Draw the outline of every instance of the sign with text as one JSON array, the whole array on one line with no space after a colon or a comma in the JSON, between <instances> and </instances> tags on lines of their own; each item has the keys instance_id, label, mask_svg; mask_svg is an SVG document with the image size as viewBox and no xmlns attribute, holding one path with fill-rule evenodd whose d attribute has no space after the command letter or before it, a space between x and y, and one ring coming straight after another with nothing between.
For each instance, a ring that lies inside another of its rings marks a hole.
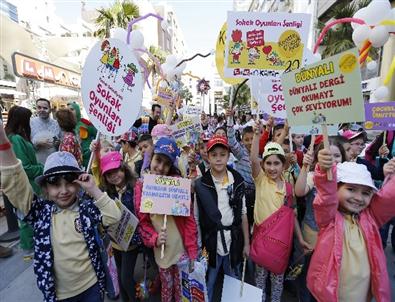
<instances>
[{"instance_id":1,"label":"sign with text","mask_svg":"<svg viewBox=\"0 0 395 302\"><path fill-rule=\"evenodd\" d=\"M186 145L192 145L197 144L202 130L200 119L198 116L192 117L185 117L184 120L177 123L171 126L170 127L172 131L173 135L178 147L182 147Z\"/></svg>"},{"instance_id":2,"label":"sign with text","mask_svg":"<svg viewBox=\"0 0 395 302\"><path fill-rule=\"evenodd\" d=\"M365 104L365 121L364 128L367 130L395 130L395 102L381 102L377 103L369 103Z\"/></svg>"},{"instance_id":3,"label":"sign with text","mask_svg":"<svg viewBox=\"0 0 395 302\"><path fill-rule=\"evenodd\" d=\"M332 124L346 122L357 122L364 121L365 117L362 93L360 88L361 76L358 60L358 52L356 48L307 66L302 69L289 72L282 75L282 83L288 121L290 126L317 124L327 123Z\"/></svg>"},{"instance_id":4,"label":"sign with text","mask_svg":"<svg viewBox=\"0 0 395 302\"><path fill-rule=\"evenodd\" d=\"M142 199L140 211L143 213L160 214L179 216L190 216L191 190L191 180L189 179L164 176L149 174L144 175L144 181L142 195Z\"/></svg>"},{"instance_id":5,"label":"sign with text","mask_svg":"<svg viewBox=\"0 0 395 302\"><path fill-rule=\"evenodd\" d=\"M200 115L202 112L201 108L192 106L186 106L185 111L184 110L183 114L188 116L192 116L196 117L196 116L200 117Z\"/></svg>"},{"instance_id":6,"label":"sign with text","mask_svg":"<svg viewBox=\"0 0 395 302\"><path fill-rule=\"evenodd\" d=\"M63 86L74 89L79 89L80 87L81 75L74 71L37 59L17 52L12 54L12 59L14 74L20 77L54 84Z\"/></svg>"},{"instance_id":7,"label":"sign with text","mask_svg":"<svg viewBox=\"0 0 395 302\"><path fill-rule=\"evenodd\" d=\"M87 56L82 75L81 87L83 103L86 111L91 121L98 130L105 135L114 136L120 135L128 131L135 121L138 116L141 107L142 101L143 78L138 61L128 46L120 40L116 39L106 39L96 43Z\"/></svg>"},{"instance_id":8,"label":"sign with text","mask_svg":"<svg viewBox=\"0 0 395 302\"><path fill-rule=\"evenodd\" d=\"M129 247L132 238L139 222L138 218L131 212L129 210L120 200L116 199L115 202L121 211L121 218L119 222L110 226L107 231L109 235L122 249L122 250L127 251Z\"/></svg>"},{"instance_id":9,"label":"sign with text","mask_svg":"<svg viewBox=\"0 0 395 302\"><path fill-rule=\"evenodd\" d=\"M224 73L225 77L242 78L248 78L255 77L259 78L270 77L277 77L285 71L296 69L302 67L303 51L306 44L309 32L311 15L307 14L294 13L290 14L286 13L269 13L243 12L229 11L227 18L227 24Z\"/></svg>"}]
</instances>

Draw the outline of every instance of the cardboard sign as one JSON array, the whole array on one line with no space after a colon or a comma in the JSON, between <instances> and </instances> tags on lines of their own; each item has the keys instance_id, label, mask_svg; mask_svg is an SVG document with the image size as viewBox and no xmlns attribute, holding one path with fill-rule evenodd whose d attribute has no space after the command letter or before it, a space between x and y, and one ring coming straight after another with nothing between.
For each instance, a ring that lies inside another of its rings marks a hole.
<instances>
[{"instance_id":1,"label":"cardboard sign","mask_svg":"<svg viewBox=\"0 0 395 302\"><path fill-rule=\"evenodd\" d=\"M169 107L170 102L176 99L176 95L173 90L169 87L158 87L158 90L154 100L156 100L158 104L163 105Z\"/></svg>"},{"instance_id":2,"label":"cardboard sign","mask_svg":"<svg viewBox=\"0 0 395 302\"><path fill-rule=\"evenodd\" d=\"M356 48L307 66L302 69L283 74L282 79L283 91L285 99L288 122L290 126L328 123L332 124L346 122L357 122L364 121L365 117L362 93L360 88L361 78L360 70L358 60L358 52Z\"/></svg>"},{"instance_id":3,"label":"cardboard sign","mask_svg":"<svg viewBox=\"0 0 395 302\"><path fill-rule=\"evenodd\" d=\"M228 13L227 24L225 62L224 77L243 78L248 78L255 77L259 78L270 77L277 77L285 71L293 70L302 67L303 51L306 44L309 32L311 15L307 14L241 12L232 11Z\"/></svg>"},{"instance_id":4,"label":"cardboard sign","mask_svg":"<svg viewBox=\"0 0 395 302\"><path fill-rule=\"evenodd\" d=\"M262 301L262 290L247 283L244 283L242 296L240 298L240 293L241 281L235 278L225 275L223 284L222 297L221 301L224 302L235 301L239 302L243 302Z\"/></svg>"},{"instance_id":5,"label":"cardboard sign","mask_svg":"<svg viewBox=\"0 0 395 302\"><path fill-rule=\"evenodd\" d=\"M82 96L84 107L91 121L98 130L105 135L114 136L120 135L128 131L138 116L142 102L142 98L143 80L138 61L128 46L123 42L117 39L106 39L96 43L87 56L83 69L81 84Z\"/></svg>"},{"instance_id":6,"label":"cardboard sign","mask_svg":"<svg viewBox=\"0 0 395 302\"><path fill-rule=\"evenodd\" d=\"M115 201L118 207L121 211L121 218L119 222L115 224L110 226L107 231L110 237L125 251L127 251L129 247L132 238L139 222L138 218L124 206L120 200L116 199Z\"/></svg>"},{"instance_id":7,"label":"cardboard sign","mask_svg":"<svg viewBox=\"0 0 395 302\"><path fill-rule=\"evenodd\" d=\"M365 104L365 121L364 128L367 130L395 130L395 102L381 102L377 103L369 103Z\"/></svg>"},{"instance_id":8,"label":"cardboard sign","mask_svg":"<svg viewBox=\"0 0 395 302\"><path fill-rule=\"evenodd\" d=\"M241 83L244 79L230 78L226 78L224 75L224 69L225 49L226 39L227 25L228 24L224 23L221 29L217 39L215 56L215 60L218 73L220 76L222 80L228 84L233 85Z\"/></svg>"},{"instance_id":9,"label":"cardboard sign","mask_svg":"<svg viewBox=\"0 0 395 302\"><path fill-rule=\"evenodd\" d=\"M191 180L182 178L178 178L166 176L162 176L150 174L144 175L144 181L141 206L140 210L142 213L163 214L178 216L190 216L191 191Z\"/></svg>"},{"instance_id":10,"label":"cardboard sign","mask_svg":"<svg viewBox=\"0 0 395 302\"><path fill-rule=\"evenodd\" d=\"M173 136L179 148L188 145L193 145L198 143L199 137L203 130L202 130L200 118L196 116L194 117L188 117L184 118L184 120L179 122L174 125L170 126L171 130L172 130Z\"/></svg>"},{"instance_id":11,"label":"cardboard sign","mask_svg":"<svg viewBox=\"0 0 395 302\"><path fill-rule=\"evenodd\" d=\"M196 116L200 117L200 115L202 112L201 108L197 107L189 106L187 106L183 112L184 115L189 116L196 117Z\"/></svg>"},{"instance_id":12,"label":"cardboard sign","mask_svg":"<svg viewBox=\"0 0 395 302\"><path fill-rule=\"evenodd\" d=\"M296 134L315 135L319 135L323 134L322 131L322 127L319 125L311 125L309 126L294 126L290 128L290 132L292 132L292 134ZM328 135L331 136L336 136L338 133L338 125L327 125Z\"/></svg>"}]
</instances>

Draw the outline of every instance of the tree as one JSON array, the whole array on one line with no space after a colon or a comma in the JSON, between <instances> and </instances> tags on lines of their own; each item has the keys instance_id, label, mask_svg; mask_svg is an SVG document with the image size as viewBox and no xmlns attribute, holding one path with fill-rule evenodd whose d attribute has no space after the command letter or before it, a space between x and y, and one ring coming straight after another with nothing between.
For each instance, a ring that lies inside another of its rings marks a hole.
<instances>
[{"instance_id":1,"label":"tree","mask_svg":"<svg viewBox=\"0 0 395 302\"><path fill-rule=\"evenodd\" d=\"M168 54L160 48L156 47L151 45L149 48L149 52L159 60L160 64L163 64L164 63ZM152 59L149 59L147 62L147 67L150 74L151 72L152 76L152 81L154 84L155 78L155 76L159 74L159 72L158 67L157 67Z\"/></svg>"},{"instance_id":2,"label":"tree","mask_svg":"<svg viewBox=\"0 0 395 302\"><path fill-rule=\"evenodd\" d=\"M193 96L189 89L186 85L182 85L182 87L179 91L179 96L180 94L181 99L185 101L185 105L189 105L187 104L192 101Z\"/></svg>"},{"instance_id":3,"label":"tree","mask_svg":"<svg viewBox=\"0 0 395 302\"><path fill-rule=\"evenodd\" d=\"M110 29L117 27L126 28L129 22L133 19L139 17L139 7L135 4L127 0L123 1L119 0L116 0L114 4L111 7L98 9L99 16L96 18L95 22L98 28L94 35L100 38L108 38L110 35Z\"/></svg>"},{"instance_id":4,"label":"tree","mask_svg":"<svg viewBox=\"0 0 395 302\"><path fill-rule=\"evenodd\" d=\"M324 48L322 55L323 58L329 57L337 54L352 48L356 47L352 40L352 36L353 30L350 23L343 23L335 26L330 29L325 36L321 44ZM329 19L339 19L352 17L358 10L362 8L367 6L372 0L362 0L357 2L342 2L335 6L329 11L328 15ZM373 59L376 59L378 54L376 49L371 48L369 54ZM318 27L320 31L326 26L325 22L319 21Z\"/></svg>"}]
</instances>

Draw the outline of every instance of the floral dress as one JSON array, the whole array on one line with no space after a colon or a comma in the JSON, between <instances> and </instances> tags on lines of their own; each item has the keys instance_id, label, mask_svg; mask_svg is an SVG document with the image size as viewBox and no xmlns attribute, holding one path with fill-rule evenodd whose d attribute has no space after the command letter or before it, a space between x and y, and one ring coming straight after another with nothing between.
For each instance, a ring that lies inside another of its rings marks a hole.
<instances>
[{"instance_id":1,"label":"floral dress","mask_svg":"<svg viewBox=\"0 0 395 302\"><path fill-rule=\"evenodd\" d=\"M82 156L81 147L76 137L73 133L69 132L65 132L61 143L59 147L59 151L65 151L70 153L73 154L77 161L80 166L82 165Z\"/></svg>"}]
</instances>

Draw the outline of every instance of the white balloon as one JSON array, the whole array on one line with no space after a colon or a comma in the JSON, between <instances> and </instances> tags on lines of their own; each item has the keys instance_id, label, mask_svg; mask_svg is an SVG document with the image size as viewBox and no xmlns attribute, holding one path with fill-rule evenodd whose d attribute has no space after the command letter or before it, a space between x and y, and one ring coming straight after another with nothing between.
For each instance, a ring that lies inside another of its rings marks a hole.
<instances>
[{"instance_id":1,"label":"white balloon","mask_svg":"<svg viewBox=\"0 0 395 302\"><path fill-rule=\"evenodd\" d=\"M365 16L364 21L369 25L376 25L382 20L386 17L385 11L386 12L387 12L391 10L391 5L389 1L387 0L377 0L373 1L366 7L367 11L367 15Z\"/></svg>"},{"instance_id":2,"label":"white balloon","mask_svg":"<svg viewBox=\"0 0 395 302\"><path fill-rule=\"evenodd\" d=\"M389 33L386 26L375 26L371 31L369 37L370 42L371 42L373 47L380 47L382 46L388 41L389 37Z\"/></svg>"},{"instance_id":3,"label":"white balloon","mask_svg":"<svg viewBox=\"0 0 395 302\"><path fill-rule=\"evenodd\" d=\"M177 59L175 55L169 55L168 57L167 55L166 62L169 66L175 67L177 64Z\"/></svg>"},{"instance_id":4,"label":"white balloon","mask_svg":"<svg viewBox=\"0 0 395 302\"><path fill-rule=\"evenodd\" d=\"M161 28L166 31L167 31L167 30L169 26L168 22L164 19L161 21Z\"/></svg>"},{"instance_id":5,"label":"white balloon","mask_svg":"<svg viewBox=\"0 0 395 302\"><path fill-rule=\"evenodd\" d=\"M144 46L144 37L140 30L134 30L132 32L131 30L130 40L130 44L132 48L143 48Z\"/></svg>"},{"instance_id":6,"label":"white balloon","mask_svg":"<svg viewBox=\"0 0 395 302\"><path fill-rule=\"evenodd\" d=\"M374 91L374 95L373 93L375 99L380 101L381 100L385 98L389 95L389 91L388 87L384 86L380 86Z\"/></svg>"},{"instance_id":7,"label":"white balloon","mask_svg":"<svg viewBox=\"0 0 395 302\"><path fill-rule=\"evenodd\" d=\"M354 14L353 18L365 20L368 11L366 7L359 10ZM358 27L362 25L357 23L351 22L351 25L354 30Z\"/></svg>"},{"instance_id":8,"label":"white balloon","mask_svg":"<svg viewBox=\"0 0 395 302\"><path fill-rule=\"evenodd\" d=\"M175 69L171 69L167 72L166 77L166 78L168 81L172 81L174 78L176 74L176 73Z\"/></svg>"},{"instance_id":9,"label":"white balloon","mask_svg":"<svg viewBox=\"0 0 395 302\"><path fill-rule=\"evenodd\" d=\"M367 69L371 71L376 70L376 69L378 65L376 61L373 60L367 63Z\"/></svg>"},{"instance_id":10,"label":"white balloon","mask_svg":"<svg viewBox=\"0 0 395 302\"><path fill-rule=\"evenodd\" d=\"M386 20L395 20L395 8L393 8L388 14L385 19ZM391 25L393 26L386 26L388 31L389 32L393 32L391 33L395 32L395 25Z\"/></svg>"},{"instance_id":11,"label":"white balloon","mask_svg":"<svg viewBox=\"0 0 395 302\"><path fill-rule=\"evenodd\" d=\"M359 26L353 30L352 39L353 41L357 46L362 44L365 40L369 39L369 34L370 36L371 31L370 27L368 25L364 24L364 25Z\"/></svg>"},{"instance_id":12,"label":"white balloon","mask_svg":"<svg viewBox=\"0 0 395 302\"><path fill-rule=\"evenodd\" d=\"M113 38L118 39L124 42L126 41L127 35L127 31L125 29L118 27L116 28L114 28L110 29L110 37Z\"/></svg>"},{"instance_id":13,"label":"white balloon","mask_svg":"<svg viewBox=\"0 0 395 302\"><path fill-rule=\"evenodd\" d=\"M163 74L167 74L171 67L166 63L163 63L161 66L163 73Z\"/></svg>"}]
</instances>

